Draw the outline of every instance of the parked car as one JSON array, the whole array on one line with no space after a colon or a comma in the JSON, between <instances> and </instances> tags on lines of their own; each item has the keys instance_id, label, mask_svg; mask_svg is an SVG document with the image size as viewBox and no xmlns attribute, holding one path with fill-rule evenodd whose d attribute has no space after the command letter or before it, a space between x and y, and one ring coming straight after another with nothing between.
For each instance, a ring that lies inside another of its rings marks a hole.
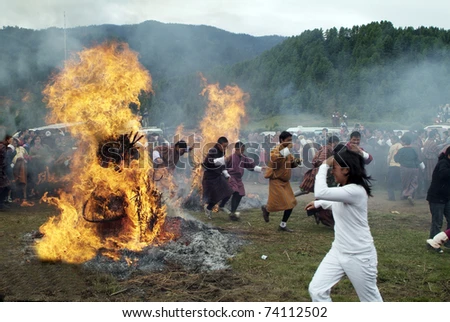
<instances>
[{"instance_id":1,"label":"parked car","mask_svg":"<svg viewBox=\"0 0 450 322\"><path fill-rule=\"evenodd\" d=\"M437 131L442 137L443 132L448 131L450 131L450 125L438 124L434 124L436 125L431 125L427 126L424 128L427 133L431 131L432 130L437 130Z\"/></svg>"}]
</instances>

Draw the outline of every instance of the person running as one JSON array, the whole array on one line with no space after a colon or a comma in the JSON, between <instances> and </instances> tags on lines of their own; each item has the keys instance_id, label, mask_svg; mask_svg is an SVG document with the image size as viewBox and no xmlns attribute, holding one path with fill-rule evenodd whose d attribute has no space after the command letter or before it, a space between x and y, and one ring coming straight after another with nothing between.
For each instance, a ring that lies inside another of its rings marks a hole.
<instances>
[{"instance_id":1,"label":"person running","mask_svg":"<svg viewBox=\"0 0 450 322\"><path fill-rule=\"evenodd\" d=\"M254 160L245 155L245 144L241 142L235 142L235 151L226 161L227 169L230 176L229 180L229 184L233 191L231 202L231 209L230 220L239 220L239 212L236 212L237 209L243 196L245 196L245 189L244 184L242 180L244 173L244 169L257 172L261 172L263 168L255 164Z\"/></svg>"},{"instance_id":2,"label":"person running","mask_svg":"<svg viewBox=\"0 0 450 322\"><path fill-rule=\"evenodd\" d=\"M230 176L225 165L225 155L228 144L228 139L225 137L220 137L215 145L208 152L202 164L204 171L202 180L203 198L206 205L205 210L205 214L208 219L212 219L212 212L215 205L220 202L219 206L219 210L228 214L231 215L231 211L224 207L234 192L228 183Z\"/></svg>"},{"instance_id":3,"label":"person running","mask_svg":"<svg viewBox=\"0 0 450 322\"><path fill-rule=\"evenodd\" d=\"M364 157L344 147L338 151L336 148L334 156L330 157L320 166L315 182L314 193L317 200L309 202L305 207L307 211L321 207L326 209L331 208L333 212L335 223L334 229L335 237L331 248L318 267L309 285L309 293L313 302L326 301L331 301L330 293L333 286L341 280L344 275L348 277L356 291L360 301L381 302L383 301L377 286L377 255L368 222L368 198L371 194L371 177L366 174ZM332 168L332 172L339 187L328 187L326 181L328 168Z\"/></svg>"},{"instance_id":4,"label":"person running","mask_svg":"<svg viewBox=\"0 0 450 322\"><path fill-rule=\"evenodd\" d=\"M292 133L284 131L279 134L279 143L281 143L271 150L270 159L267 169L264 176L269 179L269 193L267 205L261 207L263 217L265 222L269 222L269 218L270 212L284 211L282 219L279 226L279 231L292 232L292 230L287 227L287 222L297 202L290 183L291 173L291 169L301 165L301 160L294 158L290 151L292 147Z\"/></svg>"},{"instance_id":5,"label":"person running","mask_svg":"<svg viewBox=\"0 0 450 322\"><path fill-rule=\"evenodd\" d=\"M340 141L337 136L333 135L328 138L327 144L321 147L317 152L312 160L312 164L314 167L306 172L303 180L300 186L300 189L303 194L314 192L314 183L316 175L320 166L323 162L325 160L332 155L334 149ZM324 209L320 208L313 211L307 211L308 216L314 216L315 220L317 224L322 223L326 226L330 227L334 227L334 221L332 211L329 209ZM334 178L331 174L330 170L327 177L327 182L328 186L335 186ZM299 193L295 193L295 196L302 195Z\"/></svg>"}]
</instances>

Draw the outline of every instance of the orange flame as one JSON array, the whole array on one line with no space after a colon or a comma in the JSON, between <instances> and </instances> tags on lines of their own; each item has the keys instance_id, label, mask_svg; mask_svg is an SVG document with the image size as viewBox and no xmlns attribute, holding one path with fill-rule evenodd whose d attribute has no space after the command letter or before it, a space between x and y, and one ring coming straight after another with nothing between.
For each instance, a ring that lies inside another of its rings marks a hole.
<instances>
[{"instance_id":1,"label":"orange flame","mask_svg":"<svg viewBox=\"0 0 450 322\"><path fill-rule=\"evenodd\" d=\"M129 107L132 102L139 107L139 95L142 91L151 92L151 76L138 61L137 54L129 49L128 44L118 43L109 43L81 51L76 58L72 59L66 63L64 68L44 90L45 99L51 111L47 121L54 122L77 123L70 130L73 137L77 138L79 145L73 156L70 175L72 184L68 191L61 193L59 197L44 196L43 200L58 207L62 214L52 218L39 228L45 236L36 244L37 254L42 260L59 260L71 263L81 263L91 259L100 251L114 259L119 258L119 251L123 249L138 251L151 244L167 238L167 234L162 231L167 209L160 204L160 194L150 180L153 171L146 152L140 150L139 159L128 162L124 159L118 164L102 167L99 160L103 156L98 152L102 144L122 134L136 132L139 127L138 117L133 114Z\"/></svg>"},{"instance_id":2,"label":"orange flame","mask_svg":"<svg viewBox=\"0 0 450 322\"><path fill-rule=\"evenodd\" d=\"M199 127L201 132L201 136L203 140L201 149L196 150L194 157L195 168L192 175L192 183L191 196L194 188L201 191L201 183L203 174L201 164L207 152L217 141L219 137L224 136L230 141L230 148L235 145L231 144L235 142L239 139L241 121L245 116L245 104L249 98L249 94L244 92L236 85L228 85L221 89L219 83L213 84L208 84L206 78L200 74L203 87L204 87L200 95L207 95L208 103L204 117L200 123Z\"/></svg>"}]
</instances>

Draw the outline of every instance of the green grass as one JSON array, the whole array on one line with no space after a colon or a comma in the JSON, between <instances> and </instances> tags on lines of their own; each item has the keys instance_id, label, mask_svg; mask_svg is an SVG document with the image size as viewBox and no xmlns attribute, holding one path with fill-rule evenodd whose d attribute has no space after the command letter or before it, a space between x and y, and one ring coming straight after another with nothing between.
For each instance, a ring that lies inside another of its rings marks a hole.
<instances>
[{"instance_id":1,"label":"green grass","mask_svg":"<svg viewBox=\"0 0 450 322\"><path fill-rule=\"evenodd\" d=\"M312 217L307 217L303 207L313 196L302 196L288 223L295 232L289 233L277 231L282 213L271 214L269 224L263 221L259 209L242 211L240 222L231 222L224 214L215 214L210 224L247 241L230 261L231 269L212 272L186 272L176 266L167 271L134 275L127 280L119 280L111 275L92 272L85 269L80 265L71 265L59 263L43 263L37 260L24 260L22 235L37 229L50 216L57 214L57 209L42 204L29 208L16 207L12 212L0 212L0 248L0 292L6 295L5 300L12 301L188 301L288 302L309 301L308 286L317 267L329 249L334 237L333 230L322 225L316 225ZM430 214L425 200L418 200L414 208L401 201L389 202L384 200L384 193L375 190L375 197L369 200L369 220L378 254L378 285L384 300L390 302L417 301L450 302L450 250L444 250L444 255L426 250L425 241L428 237ZM345 278L332 289L332 300L349 302L359 301L349 279ZM202 212L196 212L192 214L203 221L207 222ZM266 254L266 261L260 258ZM393 214L394 209L401 214Z\"/></svg>"},{"instance_id":2,"label":"green grass","mask_svg":"<svg viewBox=\"0 0 450 322\"><path fill-rule=\"evenodd\" d=\"M305 113L300 114L288 114L282 115L282 114L258 120L253 120L251 123L242 125L242 130L247 131L267 131L272 130L277 131L281 131L291 127L295 127L300 125L305 126L332 127L331 117L328 118L320 115ZM400 130L410 130L411 127L420 128L430 124L417 124L393 122L392 120L381 120L377 122L368 122L350 118L348 126L350 131L356 123L362 124L367 128L371 129Z\"/></svg>"},{"instance_id":3,"label":"green grass","mask_svg":"<svg viewBox=\"0 0 450 322\"><path fill-rule=\"evenodd\" d=\"M331 119L329 118L327 119L321 116L305 113L300 114L290 114L282 115L282 114L259 120L260 121L252 121L251 123L242 125L242 130L249 131L267 131L271 130L280 131L284 130L290 127L293 127L301 125L306 126L331 126Z\"/></svg>"},{"instance_id":4,"label":"green grass","mask_svg":"<svg viewBox=\"0 0 450 322\"><path fill-rule=\"evenodd\" d=\"M244 246L232 262L233 269L244 275L260 288L260 297L252 297L248 300L259 301L309 301L308 286L318 265L331 246L334 235L332 230L322 225L316 225L312 218L308 218L302 209L308 197L304 197L303 201L296 207L288 223L295 233L278 232L277 227L281 218L281 213L271 215L271 223L264 223L258 210L247 211L242 214L242 221L238 223L230 223L224 218L213 219L214 224L225 229L237 231L251 241L250 245ZM405 209L410 211L395 215L387 212L373 211L368 215L378 255L379 289L385 301L450 301L450 249L441 255L426 249L425 241L428 237L429 226L425 200L421 200L417 206ZM345 278L333 288L332 297L334 301L359 301L349 279ZM260 259L263 254L269 257L265 260ZM396 205L403 204L399 200Z\"/></svg>"}]
</instances>

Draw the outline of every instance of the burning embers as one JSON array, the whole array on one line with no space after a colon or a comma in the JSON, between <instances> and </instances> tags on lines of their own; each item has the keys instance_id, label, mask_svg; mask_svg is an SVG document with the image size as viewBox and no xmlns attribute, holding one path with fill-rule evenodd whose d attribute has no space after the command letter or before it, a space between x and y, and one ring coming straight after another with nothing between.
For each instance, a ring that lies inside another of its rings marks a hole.
<instances>
[{"instance_id":1,"label":"burning embers","mask_svg":"<svg viewBox=\"0 0 450 322\"><path fill-rule=\"evenodd\" d=\"M37 253L40 259L45 260L78 263L86 262L100 253L114 259L120 258L122 250L139 251L148 246L174 238L173 234L164 231L163 226L166 215L166 207L161 205L161 196L151 180L153 171L146 152L136 144L143 139L138 133L139 123L137 117L133 115L129 107L132 102L139 107L139 94L143 91L151 91L151 76L138 62L137 55L124 44L111 43L82 51L78 58L67 62L66 66L43 91L51 111L49 119L53 122L79 123L71 129L72 136L76 138L79 144L73 158L70 180L72 184L67 192L61 192L60 197L46 197L44 200L57 206L61 212L60 216L53 217L39 229L45 235L36 245Z\"/></svg>"}]
</instances>

